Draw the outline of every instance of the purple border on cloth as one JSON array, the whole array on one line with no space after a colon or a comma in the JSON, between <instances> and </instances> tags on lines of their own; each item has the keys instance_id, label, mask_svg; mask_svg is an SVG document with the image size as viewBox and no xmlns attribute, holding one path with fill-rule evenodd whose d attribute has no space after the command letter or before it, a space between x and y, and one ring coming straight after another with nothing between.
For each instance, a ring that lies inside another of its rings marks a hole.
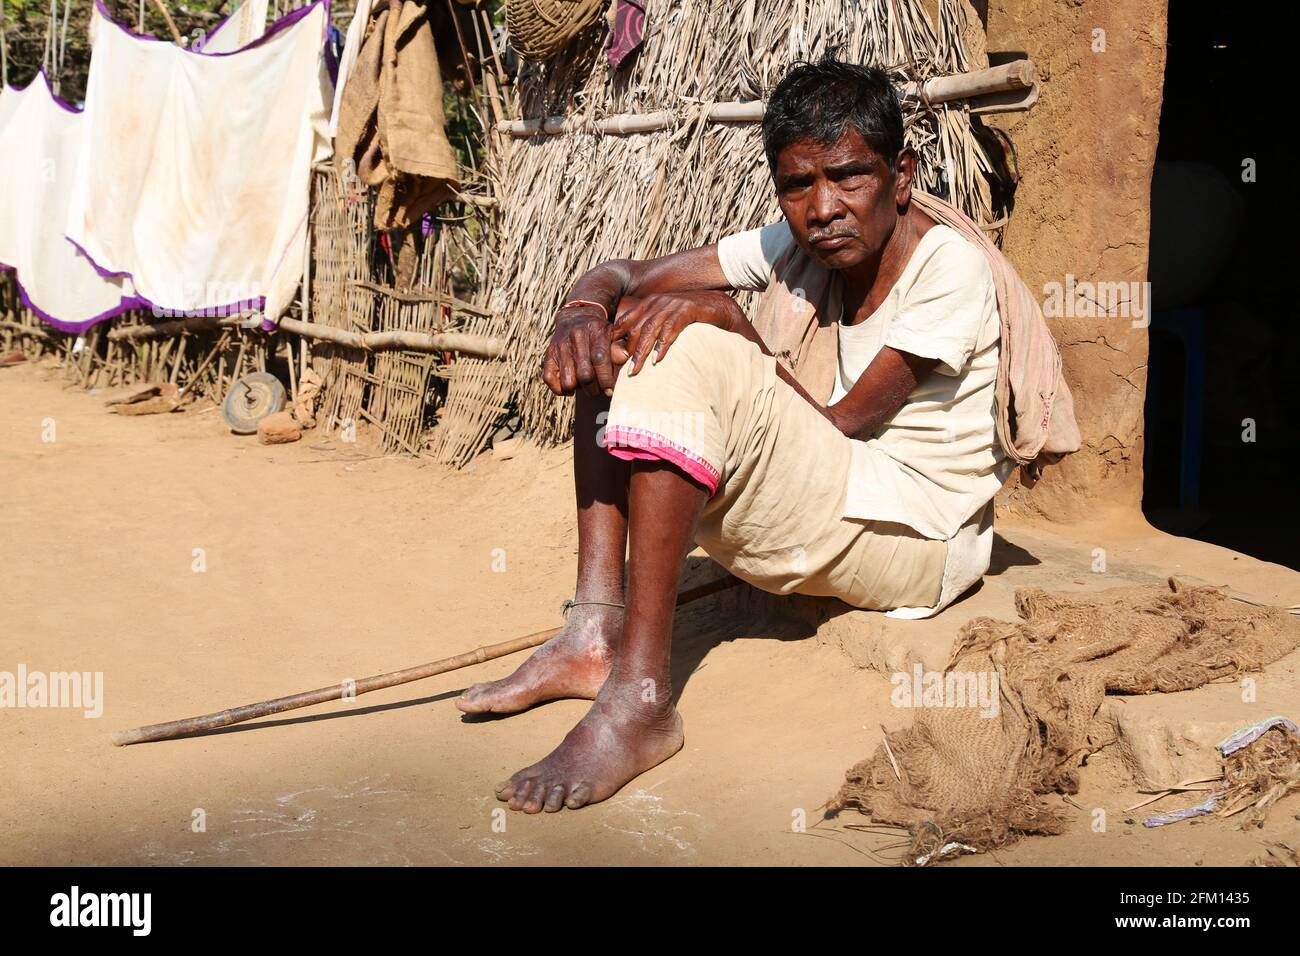
<instances>
[{"instance_id":1,"label":"purple border on cloth","mask_svg":"<svg viewBox=\"0 0 1300 956\"><path fill-rule=\"evenodd\" d=\"M13 271L22 304L44 322L65 333L80 334L96 324L113 318L132 310L147 310L161 313L158 317L183 317L209 315L224 316L263 310L265 303L265 296L225 305L211 306L201 309L184 311L159 309L154 303L141 295L122 296L117 305L89 319L75 322L58 319L43 309L33 301L23 284L17 268L5 263L0 263L0 271ZM263 321L263 329L269 331L276 327Z\"/></svg>"},{"instance_id":2,"label":"purple border on cloth","mask_svg":"<svg viewBox=\"0 0 1300 956\"><path fill-rule=\"evenodd\" d=\"M104 4L103 0L94 0L95 7L103 18L136 40L165 43L192 55L215 58L236 55L258 47L273 37L307 16L318 7L324 7L324 25L321 38L327 37L330 20L331 0L319 0L291 12L272 22L262 36L244 46L232 51L208 53L201 49L194 49L178 46L172 40L139 33L126 24L114 18Z\"/></svg>"},{"instance_id":3,"label":"purple border on cloth","mask_svg":"<svg viewBox=\"0 0 1300 956\"><path fill-rule=\"evenodd\" d=\"M65 235L65 240L75 247L78 253L85 258L96 272L102 277L106 279L132 279L130 273L123 271L115 271L109 270L103 267L76 241Z\"/></svg>"},{"instance_id":4,"label":"purple border on cloth","mask_svg":"<svg viewBox=\"0 0 1300 956\"><path fill-rule=\"evenodd\" d=\"M23 284L16 268L4 263L0 263L0 270L14 271L20 299L23 305L44 322L63 332L71 334L80 334L96 324L116 317L128 311L146 306L145 301L136 297L121 297L117 305L89 319L77 322L70 322L59 319L46 312L33 302Z\"/></svg>"},{"instance_id":5,"label":"purple border on cloth","mask_svg":"<svg viewBox=\"0 0 1300 956\"><path fill-rule=\"evenodd\" d=\"M54 103L66 112L79 116L83 111L64 100L54 92L51 82L43 66L39 70L37 76L43 80L47 92ZM28 89L35 81L35 76L32 81L23 86L12 86L8 88L14 92L22 92Z\"/></svg>"}]
</instances>

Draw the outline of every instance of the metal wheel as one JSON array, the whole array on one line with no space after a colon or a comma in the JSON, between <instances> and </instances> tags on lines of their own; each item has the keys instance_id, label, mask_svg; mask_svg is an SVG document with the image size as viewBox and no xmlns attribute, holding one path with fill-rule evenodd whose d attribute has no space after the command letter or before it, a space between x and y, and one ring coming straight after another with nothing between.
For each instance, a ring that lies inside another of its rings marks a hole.
<instances>
[{"instance_id":1,"label":"metal wheel","mask_svg":"<svg viewBox=\"0 0 1300 956\"><path fill-rule=\"evenodd\" d=\"M284 386L275 376L265 372L254 372L240 378L232 386L223 404L223 417L233 432L237 434L255 434L260 420L283 409L286 402L286 394Z\"/></svg>"}]
</instances>

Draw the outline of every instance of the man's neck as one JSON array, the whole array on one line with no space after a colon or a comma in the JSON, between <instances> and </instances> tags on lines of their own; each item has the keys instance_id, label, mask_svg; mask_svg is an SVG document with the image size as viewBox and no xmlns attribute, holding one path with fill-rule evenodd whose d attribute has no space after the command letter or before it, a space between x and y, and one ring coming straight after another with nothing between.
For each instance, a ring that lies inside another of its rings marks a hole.
<instances>
[{"instance_id":1,"label":"man's neck","mask_svg":"<svg viewBox=\"0 0 1300 956\"><path fill-rule=\"evenodd\" d=\"M843 271L845 314L849 324L855 324L874 313L903 272L919 239L920 232L916 227L910 205L908 212L896 218L889 235L879 254Z\"/></svg>"}]
</instances>

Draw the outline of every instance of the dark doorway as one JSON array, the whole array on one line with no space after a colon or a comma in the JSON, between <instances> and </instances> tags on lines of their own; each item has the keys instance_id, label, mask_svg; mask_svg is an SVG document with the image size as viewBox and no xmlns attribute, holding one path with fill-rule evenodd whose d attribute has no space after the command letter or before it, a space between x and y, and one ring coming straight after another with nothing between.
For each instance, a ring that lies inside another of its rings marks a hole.
<instances>
[{"instance_id":1,"label":"dark doorway","mask_svg":"<svg viewBox=\"0 0 1300 956\"><path fill-rule=\"evenodd\" d=\"M1282 152L1288 109L1265 91L1283 89L1275 25L1247 8L1173 0L1169 4L1167 66L1152 198L1150 359L1146 406L1144 511L1155 526L1300 569L1300 508L1296 464L1300 459L1300 402L1297 398L1300 333L1294 215L1296 192L1293 165Z\"/></svg>"}]
</instances>

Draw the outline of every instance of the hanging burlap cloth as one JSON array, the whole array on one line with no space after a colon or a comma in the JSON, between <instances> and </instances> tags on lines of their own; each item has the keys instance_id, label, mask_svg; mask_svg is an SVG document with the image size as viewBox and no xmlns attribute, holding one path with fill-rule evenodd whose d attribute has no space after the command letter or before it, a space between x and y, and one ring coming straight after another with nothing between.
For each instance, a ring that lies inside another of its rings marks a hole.
<instances>
[{"instance_id":1,"label":"hanging burlap cloth","mask_svg":"<svg viewBox=\"0 0 1300 956\"><path fill-rule=\"evenodd\" d=\"M1074 598L1029 588L1016 591L1017 624L980 617L963 626L945 670L953 679L997 675L998 703L995 716L982 716L979 706L919 706L910 728L889 734L875 755L853 767L828 808L828 816L848 807L861 810L875 821L905 827L912 836L912 861L953 841L988 850L1027 834L1060 833L1065 821L1056 803L1043 800L1048 793L1077 793L1082 760L1114 739L1112 729L1097 716L1104 695L1182 691L1260 668L1300 646L1300 621L1279 608L1254 606L1230 598L1219 588L1187 585L1170 578L1167 586L1126 587Z\"/></svg>"}]
</instances>

